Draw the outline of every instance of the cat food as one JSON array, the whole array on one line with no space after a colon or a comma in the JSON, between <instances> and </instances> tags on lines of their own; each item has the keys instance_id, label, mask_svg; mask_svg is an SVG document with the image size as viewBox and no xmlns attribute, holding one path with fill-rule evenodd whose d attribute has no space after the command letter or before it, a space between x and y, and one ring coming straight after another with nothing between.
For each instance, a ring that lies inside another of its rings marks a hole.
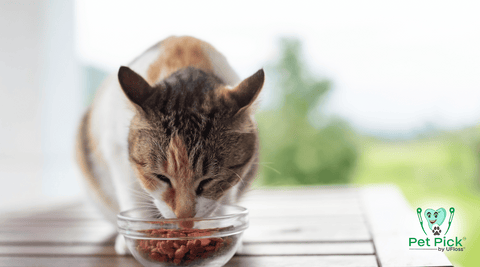
<instances>
[{"instance_id":1,"label":"cat food","mask_svg":"<svg viewBox=\"0 0 480 267\"><path fill-rule=\"evenodd\" d=\"M167 262L177 264L187 264L198 259L205 259L217 253L221 253L222 249L232 243L232 239L229 237L218 238L220 237L211 238L189 239L187 237L195 237L210 236L215 229L191 229L177 230L154 229L142 231L150 237L171 238L185 238L187 239L173 240L137 240L136 249L147 259L157 262Z\"/></svg>"}]
</instances>

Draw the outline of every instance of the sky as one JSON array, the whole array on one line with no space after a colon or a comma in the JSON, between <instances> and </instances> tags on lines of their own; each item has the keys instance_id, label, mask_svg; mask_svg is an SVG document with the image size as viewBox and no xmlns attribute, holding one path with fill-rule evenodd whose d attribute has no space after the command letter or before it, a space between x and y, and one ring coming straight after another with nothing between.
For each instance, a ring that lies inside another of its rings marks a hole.
<instances>
[{"instance_id":1,"label":"sky","mask_svg":"<svg viewBox=\"0 0 480 267\"><path fill-rule=\"evenodd\" d=\"M328 115L343 117L361 132L378 136L407 136L427 128L456 129L480 123L480 18L480 3L476 1L397 1L188 1L134 1L76 0L75 5L75 35L76 51L81 62L114 72L122 65L126 64L153 44L171 35L190 35L207 41L224 54L232 66L243 79L279 57L279 39L283 37L294 37L302 41L304 61L316 76L332 80L333 88L323 108ZM276 91L267 85L263 97L267 106L269 97Z\"/></svg>"}]
</instances>

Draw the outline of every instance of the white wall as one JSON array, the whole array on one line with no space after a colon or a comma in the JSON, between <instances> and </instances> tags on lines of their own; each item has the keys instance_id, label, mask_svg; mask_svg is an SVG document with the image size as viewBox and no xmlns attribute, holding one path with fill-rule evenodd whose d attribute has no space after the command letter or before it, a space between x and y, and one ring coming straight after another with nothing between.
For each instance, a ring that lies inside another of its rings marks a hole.
<instances>
[{"instance_id":1,"label":"white wall","mask_svg":"<svg viewBox=\"0 0 480 267\"><path fill-rule=\"evenodd\" d=\"M41 61L41 13L42 3L38 1L26 1L19 3L0 2L0 88L1 92L0 103L0 128L1 132L0 151L0 156L30 157L39 156L41 152L40 132L41 128L40 117L41 104L39 100L41 93L40 79Z\"/></svg>"},{"instance_id":2,"label":"white wall","mask_svg":"<svg viewBox=\"0 0 480 267\"><path fill-rule=\"evenodd\" d=\"M36 205L58 199L78 195L80 191L73 170L73 148L74 132L80 116L83 95L79 83L79 71L74 51L74 9L73 1L40 1L0 1L0 148L0 210L11 210L32 204Z\"/></svg>"}]
</instances>

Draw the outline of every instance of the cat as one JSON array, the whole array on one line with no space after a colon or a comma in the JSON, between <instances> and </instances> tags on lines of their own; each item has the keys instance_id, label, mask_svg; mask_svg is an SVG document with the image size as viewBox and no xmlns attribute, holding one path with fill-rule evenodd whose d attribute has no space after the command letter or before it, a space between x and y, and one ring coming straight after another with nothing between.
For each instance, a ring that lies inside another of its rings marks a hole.
<instances>
[{"instance_id":1,"label":"cat","mask_svg":"<svg viewBox=\"0 0 480 267\"><path fill-rule=\"evenodd\" d=\"M189 36L176 37L172 36L154 45L127 66L120 67L118 74L107 78L96 94L93 102L84 115L79 127L76 144L76 159L87 184L88 194L107 219L116 224L116 215L121 211L139 207L153 207L151 215L172 218L208 217L221 204L236 203L249 187L257 172L259 149L258 131L254 117L254 103L264 85L265 75L263 69L242 81L230 66L224 56L208 43ZM118 254L128 254L123 237L117 236L115 249Z\"/></svg>"}]
</instances>

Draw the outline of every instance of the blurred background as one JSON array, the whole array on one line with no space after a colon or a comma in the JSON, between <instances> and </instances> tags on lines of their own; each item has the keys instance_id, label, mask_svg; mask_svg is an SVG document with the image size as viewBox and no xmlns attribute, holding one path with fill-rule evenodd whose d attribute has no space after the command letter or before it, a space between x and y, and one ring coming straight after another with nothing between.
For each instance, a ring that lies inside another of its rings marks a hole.
<instances>
[{"instance_id":1,"label":"blurred background","mask_svg":"<svg viewBox=\"0 0 480 267\"><path fill-rule=\"evenodd\" d=\"M463 218L456 231L472 241L480 239L480 139L480 4L476 1L449 2L429 1L335 1L321 2L245 1L239 2L213 1L201 2L64 0L10 1L0 0L0 194L0 211L10 211L62 202L83 197L82 185L73 160L73 141L80 117L93 98L96 89L106 76L115 72L153 44L171 35L190 35L207 41L223 53L242 79L264 66L267 79L257 115L261 138L261 172L254 187L332 184L355 184L392 183L400 188L412 206L454 206ZM473 266L480 261L480 243L469 242L469 249L463 252L445 252L455 266Z\"/></svg>"}]
</instances>

